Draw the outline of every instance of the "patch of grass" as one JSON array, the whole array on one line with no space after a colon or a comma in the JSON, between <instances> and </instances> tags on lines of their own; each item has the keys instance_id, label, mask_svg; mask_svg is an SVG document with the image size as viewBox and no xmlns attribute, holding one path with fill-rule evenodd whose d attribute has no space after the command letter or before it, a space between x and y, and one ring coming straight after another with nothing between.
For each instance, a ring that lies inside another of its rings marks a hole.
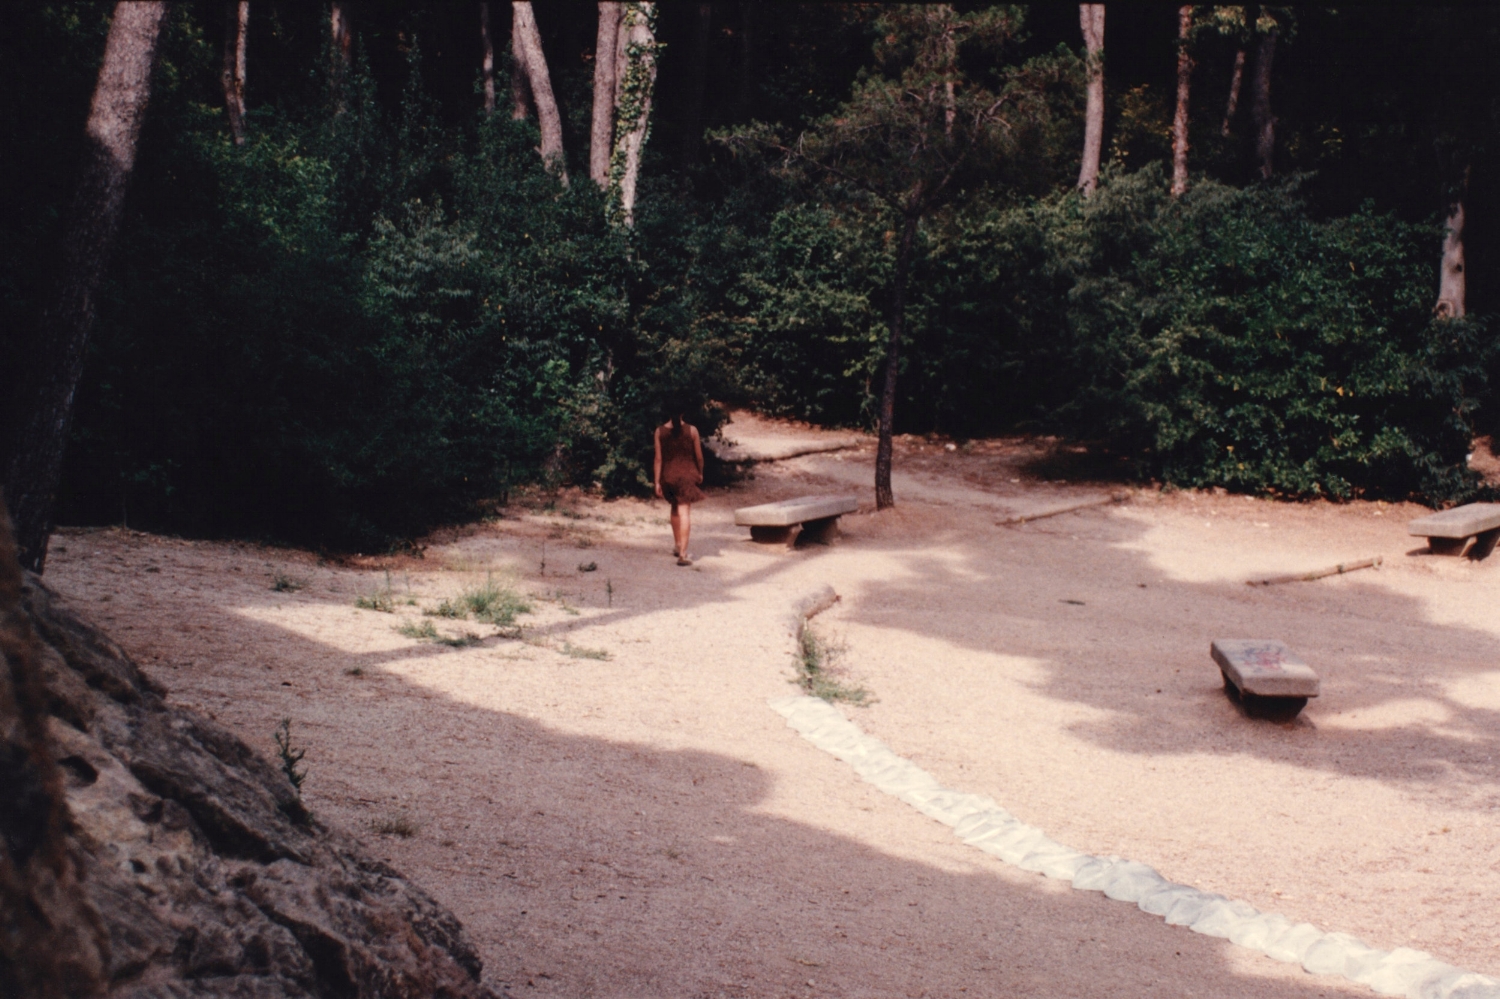
<instances>
[{"instance_id":1,"label":"patch of grass","mask_svg":"<svg viewBox=\"0 0 1500 999\"><path fill-rule=\"evenodd\" d=\"M404 637L420 640L434 640L439 637L438 632L431 621L423 621L420 625L412 621L407 621L395 629Z\"/></svg>"},{"instance_id":2,"label":"patch of grass","mask_svg":"<svg viewBox=\"0 0 1500 999\"><path fill-rule=\"evenodd\" d=\"M425 609L422 613L427 616L433 616L454 619L462 619L466 617L468 612L466 607L459 601L444 599L435 608Z\"/></svg>"},{"instance_id":3,"label":"patch of grass","mask_svg":"<svg viewBox=\"0 0 1500 999\"><path fill-rule=\"evenodd\" d=\"M282 719L274 734L283 772L300 797L301 787L307 775L301 764L306 754L305 749L294 747L290 735L291 719L287 717Z\"/></svg>"},{"instance_id":4,"label":"patch of grass","mask_svg":"<svg viewBox=\"0 0 1500 999\"><path fill-rule=\"evenodd\" d=\"M461 602L474 616L476 620L499 626L508 626L514 624L516 615L531 612L531 606L522 596L512 589L496 584L492 577L488 576L484 585L464 592L460 597Z\"/></svg>"},{"instance_id":5,"label":"patch of grass","mask_svg":"<svg viewBox=\"0 0 1500 999\"><path fill-rule=\"evenodd\" d=\"M563 654L572 658L606 661L611 658L610 653L606 650L573 645L570 641L564 641L561 651Z\"/></svg>"},{"instance_id":6,"label":"patch of grass","mask_svg":"<svg viewBox=\"0 0 1500 999\"><path fill-rule=\"evenodd\" d=\"M847 650L846 644L829 641L819 636L810 625L803 628L796 663L798 674L796 682L808 694L830 702L843 701L860 707L870 703L871 695L865 688L848 684L843 678L847 672L840 662Z\"/></svg>"},{"instance_id":7,"label":"patch of grass","mask_svg":"<svg viewBox=\"0 0 1500 999\"><path fill-rule=\"evenodd\" d=\"M453 636L439 635L434 639L440 644L451 647L460 648L477 645L482 642L481 636L471 632L465 632L459 636Z\"/></svg>"},{"instance_id":8,"label":"patch of grass","mask_svg":"<svg viewBox=\"0 0 1500 999\"><path fill-rule=\"evenodd\" d=\"M278 592L295 592L305 587L305 582L293 578L284 573L279 572L274 575L271 590Z\"/></svg>"},{"instance_id":9,"label":"patch of grass","mask_svg":"<svg viewBox=\"0 0 1500 999\"><path fill-rule=\"evenodd\" d=\"M372 822L372 829L379 835L392 835L405 839L415 836L420 830L420 824L409 816L403 813L397 813Z\"/></svg>"},{"instance_id":10,"label":"patch of grass","mask_svg":"<svg viewBox=\"0 0 1500 999\"><path fill-rule=\"evenodd\" d=\"M389 613L394 613L396 601L392 590L390 573L386 572L384 589L369 595L357 597L354 604L357 608Z\"/></svg>"}]
</instances>

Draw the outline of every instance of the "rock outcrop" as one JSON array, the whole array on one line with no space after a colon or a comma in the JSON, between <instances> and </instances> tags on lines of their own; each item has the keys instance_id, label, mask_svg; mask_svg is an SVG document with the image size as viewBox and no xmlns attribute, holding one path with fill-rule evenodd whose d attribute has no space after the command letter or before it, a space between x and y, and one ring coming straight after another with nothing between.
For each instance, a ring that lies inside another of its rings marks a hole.
<instances>
[{"instance_id":1,"label":"rock outcrop","mask_svg":"<svg viewBox=\"0 0 1500 999\"><path fill-rule=\"evenodd\" d=\"M1 823L7 853L0 861L6 910L23 895L9 892L30 864L47 910L26 925L21 910L5 912L6 958L24 929L38 942L71 933L76 960L63 968L32 968L23 949L12 972L69 978L59 994L85 994L93 981L116 997L440 997L493 999L480 982L481 962L456 918L411 882L308 813L283 772L224 728L193 712L170 705L119 646L68 609L60 598L10 559L0 578L0 619L9 674L34 672L33 696L46 713L44 739L27 741L23 710L6 735L24 756L45 741L51 762L6 761L0 815L15 807L14 787L32 795L24 816ZM62 790L66 809L50 806L49 793Z\"/></svg>"}]
</instances>

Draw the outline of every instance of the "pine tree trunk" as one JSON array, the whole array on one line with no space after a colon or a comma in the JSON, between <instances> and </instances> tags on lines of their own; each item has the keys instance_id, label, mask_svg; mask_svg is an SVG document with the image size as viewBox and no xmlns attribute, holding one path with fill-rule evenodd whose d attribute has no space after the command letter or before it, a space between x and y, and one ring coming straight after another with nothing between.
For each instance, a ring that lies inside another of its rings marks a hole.
<instances>
[{"instance_id":1,"label":"pine tree trunk","mask_svg":"<svg viewBox=\"0 0 1500 999\"><path fill-rule=\"evenodd\" d=\"M1084 146L1078 186L1086 197L1095 191L1100 165L1104 112L1104 73L1103 56L1105 13L1105 4L1081 4L1079 8L1081 25L1087 53L1088 67L1087 99Z\"/></svg>"},{"instance_id":2,"label":"pine tree trunk","mask_svg":"<svg viewBox=\"0 0 1500 999\"><path fill-rule=\"evenodd\" d=\"M1188 179L1189 117L1191 76L1194 65L1189 46L1192 26L1193 6L1185 4L1178 9L1179 20L1176 105L1173 128L1173 175L1170 194L1176 199L1186 192Z\"/></svg>"},{"instance_id":3,"label":"pine tree trunk","mask_svg":"<svg viewBox=\"0 0 1500 999\"><path fill-rule=\"evenodd\" d=\"M909 211L904 220L895 266L891 312L888 320L889 336L878 421L878 441L875 468L875 489L877 510L887 509L895 504L891 483L893 451L893 421L899 363L899 350L904 331L907 284L919 215Z\"/></svg>"},{"instance_id":4,"label":"pine tree trunk","mask_svg":"<svg viewBox=\"0 0 1500 999\"><path fill-rule=\"evenodd\" d=\"M683 118L683 129L680 156L680 165L684 171L696 164L702 141L702 120L712 22L712 3L698 3L686 102Z\"/></svg>"},{"instance_id":5,"label":"pine tree trunk","mask_svg":"<svg viewBox=\"0 0 1500 999\"><path fill-rule=\"evenodd\" d=\"M628 226L633 226L642 154L650 131L650 115L657 68L657 51L655 39L656 4L652 2L626 3L617 48L617 135L611 163L611 190L615 197L617 220Z\"/></svg>"},{"instance_id":6,"label":"pine tree trunk","mask_svg":"<svg viewBox=\"0 0 1500 999\"><path fill-rule=\"evenodd\" d=\"M482 58L482 82L484 98L483 108L487 116L493 114L496 102L496 96L494 74L494 48L490 22L490 6L487 1L480 3L480 22L483 53Z\"/></svg>"},{"instance_id":7,"label":"pine tree trunk","mask_svg":"<svg viewBox=\"0 0 1500 999\"><path fill-rule=\"evenodd\" d=\"M1243 80L1243 75L1246 58L1246 50L1242 47L1236 51L1224 117L1221 128L1221 135L1227 138L1230 134L1232 120L1237 112Z\"/></svg>"},{"instance_id":8,"label":"pine tree trunk","mask_svg":"<svg viewBox=\"0 0 1500 999\"><path fill-rule=\"evenodd\" d=\"M599 2L598 7L598 24L596 38L590 146L590 178L603 189L609 186L610 161L613 152L619 39L623 2Z\"/></svg>"},{"instance_id":9,"label":"pine tree trunk","mask_svg":"<svg viewBox=\"0 0 1500 999\"><path fill-rule=\"evenodd\" d=\"M225 4L226 28L221 79L224 91L226 111L233 139L236 145L242 145L245 139L246 46L250 0L228 0Z\"/></svg>"},{"instance_id":10,"label":"pine tree trunk","mask_svg":"<svg viewBox=\"0 0 1500 999\"><path fill-rule=\"evenodd\" d=\"M164 2L117 2L88 117L84 161L65 230L59 283L41 321L31 381L34 393L8 471L6 490L23 567L42 573L77 386L95 316L95 298L118 231L126 189L133 168L139 134L147 106L159 35L167 7Z\"/></svg>"},{"instance_id":11,"label":"pine tree trunk","mask_svg":"<svg viewBox=\"0 0 1500 999\"><path fill-rule=\"evenodd\" d=\"M512 7L511 40L512 67L510 77L512 101L512 119L518 121L525 120L528 116L531 96L526 59L519 22L520 15L514 3Z\"/></svg>"},{"instance_id":12,"label":"pine tree trunk","mask_svg":"<svg viewBox=\"0 0 1500 999\"><path fill-rule=\"evenodd\" d=\"M332 0L330 11L330 82L334 97L336 109L341 112L345 106L343 90L344 81L348 71L351 59L352 37L348 10L340 0Z\"/></svg>"},{"instance_id":13,"label":"pine tree trunk","mask_svg":"<svg viewBox=\"0 0 1500 999\"><path fill-rule=\"evenodd\" d=\"M1271 111L1270 94L1271 78L1278 33L1277 29L1273 28L1262 36L1258 49L1254 79L1254 90L1252 112L1256 134L1256 147L1260 174L1263 179L1268 179L1274 174L1275 118Z\"/></svg>"},{"instance_id":14,"label":"pine tree trunk","mask_svg":"<svg viewBox=\"0 0 1500 999\"><path fill-rule=\"evenodd\" d=\"M536 107L541 136L540 154L548 169L556 174L565 186L568 182L563 145L560 113L554 97L547 65L530 0L517 0L513 3L516 37L524 52L526 75Z\"/></svg>"},{"instance_id":15,"label":"pine tree trunk","mask_svg":"<svg viewBox=\"0 0 1500 999\"><path fill-rule=\"evenodd\" d=\"M1465 204L1469 180L1470 169L1466 166L1460 187L1447 209L1441 262L1439 295L1434 310L1436 315L1443 318L1460 318L1466 315L1465 236Z\"/></svg>"}]
</instances>

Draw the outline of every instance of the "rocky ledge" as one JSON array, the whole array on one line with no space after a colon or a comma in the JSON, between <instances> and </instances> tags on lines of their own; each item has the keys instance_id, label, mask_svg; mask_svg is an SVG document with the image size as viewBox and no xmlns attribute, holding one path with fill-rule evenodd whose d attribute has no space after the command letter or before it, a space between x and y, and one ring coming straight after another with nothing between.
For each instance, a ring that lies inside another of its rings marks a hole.
<instances>
[{"instance_id":1,"label":"rocky ledge","mask_svg":"<svg viewBox=\"0 0 1500 999\"><path fill-rule=\"evenodd\" d=\"M0 979L33 994L102 992L113 997L441 997L493 999L480 982L481 962L457 919L401 874L367 854L355 840L319 824L279 769L216 722L170 704L118 645L67 608L63 600L34 577L22 578L11 560L0 600L0 647L10 668L0 705L9 714L0 813L8 810L0 868L6 913ZM44 719L30 718L30 749L21 736L28 688Z\"/></svg>"}]
</instances>

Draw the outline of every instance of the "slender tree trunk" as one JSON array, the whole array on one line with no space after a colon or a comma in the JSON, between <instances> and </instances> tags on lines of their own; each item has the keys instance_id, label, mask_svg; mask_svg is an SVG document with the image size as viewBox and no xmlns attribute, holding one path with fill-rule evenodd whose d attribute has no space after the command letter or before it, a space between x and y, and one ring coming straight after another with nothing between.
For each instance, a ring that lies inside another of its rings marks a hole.
<instances>
[{"instance_id":1,"label":"slender tree trunk","mask_svg":"<svg viewBox=\"0 0 1500 999\"><path fill-rule=\"evenodd\" d=\"M617 71L617 135L611 163L611 187L617 203L616 219L629 227L633 224L642 154L650 131L650 117L656 73L657 49L655 39L656 4L652 2L626 3L619 36Z\"/></svg>"},{"instance_id":2,"label":"slender tree trunk","mask_svg":"<svg viewBox=\"0 0 1500 999\"><path fill-rule=\"evenodd\" d=\"M737 97L738 117L743 120L749 117L752 107L755 81L754 74L754 10L757 0L742 0L741 7L740 46L740 74Z\"/></svg>"},{"instance_id":3,"label":"slender tree trunk","mask_svg":"<svg viewBox=\"0 0 1500 999\"><path fill-rule=\"evenodd\" d=\"M490 22L490 6L487 1L479 4L482 47L482 80L484 99L484 110L486 115L492 115L495 108L496 96L494 74L494 48Z\"/></svg>"},{"instance_id":4,"label":"slender tree trunk","mask_svg":"<svg viewBox=\"0 0 1500 999\"><path fill-rule=\"evenodd\" d=\"M904 331L906 295L915 236L920 216L910 211L905 217L896 259L891 310L888 322L889 336L878 422L878 442L875 469L876 510L888 509L895 504L891 482L893 450L893 420L899 364L899 350Z\"/></svg>"},{"instance_id":5,"label":"slender tree trunk","mask_svg":"<svg viewBox=\"0 0 1500 999\"><path fill-rule=\"evenodd\" d=\"M330 75L331 87L334 92L337 111L342 111L345 106L343 86L351 62L352 34L349 21L349 12L345 4L339 0L332 0L330 11L330 28L331 56Z\"/></svg>"},{"instance_id":6,"label":"slender tree trunk","mask_svg":"<svg viewBox=\"0 0 1500 999\"><path fill-rule=\"evenodd\" d=\"M590 178L603 189L609 185L610 164L614 143L614 136L618 51L623 2L599 2L598 7L598 24L596 38L590 146Z\"/></svg>"},{"instance_id":7,"label":"slender tree trunk","mask_svg":"<svg viewBox=\"0 0 1500 999\"><path fill-rule=\"evenodd\" d=\"M1243 80L1243 75L1246 58L1246 50L1241 46L1236 52L1226 107L1221 129L1221 135L1227 138L1230 134L1232 120L1237 112Z\"/></svg>"},{"instance_id":8,"label":"slender tree trunk","mask_svg":"<svg viewBox=\"0 0 1500 999\"><path fill-rule=\"evenodd\" d=\"M1173 175L1170 194L1176 199L1186 192L1188 179L1189 117L1191 77L1194 64L1189 47L1191 34L1193 5L1184 5L1179 8L1179 20L1176 105L1173 128Z\"/></svg>"},{"instance_id":9,"label":"slender tree trunk","mask_svg":"<svg viewBox=\"0 0 1500 999\"><path fill-rule=\"evenodd\" d=\"M95 315L95 296L118 231L126 189L133 167L139 134L147 106L159 35L167 5L162 2L121 2L116 4L86 126L85 158L65 229L59 283L41 322L31 381L34 393L7 473L6 490L23 567L42 573L75 396Z\"/></svg>"},{"instance_id":10,"label":"slender tree trunk","mask_svg":"<svg viewBox=\"0 0 1500 999\"><path fill-rule=\"evenodd\" d=\"M944 131L945 137L951 137L957 113L956 100L956 88L954 78L954 71L956 59L956 46L950 26L945 29L943 38L944 58Z\"/></svg>"},{"instance_id":11,"label":"slender tree trunk","mask_svg":"<svg viewBox=\"0 0 1500 999\"><path fill-rule=\"evenodd\" d=\"M526 74L536 107L541 135L541 156L548 169L555 172L564 185L568 183L562 137L560 113L554 97L547 65L530 0L516 0L513 4L515 33L524 52Z\"/></svg>"},{"instance_id":12,"label":"slender tree trunk","mask_svg":"<svg viewBox=\"0 0 1500 999\"><path fill-rule=\"evenodd\" d=\"M1464 238L1465 230L1465 204L1469 182L1470 168L1465 166L1460 187L1448 205L1441 258L1439 295L1434 310L1437 316L1445 318L1460 318L1466 315L1466 286Z\"/></svg>"},{"instance_id":13,"label":"slender tree trunk","mask_svg":"<svg viewBox=\"0 0 1500 999\"><path fill-rule=\"evenodd\" d=\"M680 156L680 164L684 171L696 163L702 142L702 121L709 49L711 39L712 3L697 4L697 13L691 58L686 105L683 117L683 129Z\"/></svg>"},{"instance_id":14,"label":"slender tree trunk","mask_svg":"<svg viewBox=\"0 0 1500 999\"><path fill-rule=\"evenodd\" d=\"M242 145L245 140L246 43L250 5L248 0L228 0L225 4L226 28L221 79L224 91L226 111L235 145Z\"/></svg>"},{"instance_id":15,"label":"slender tree trunk","mask_svg":"<svg viewBox=\"0 0 1500 999\"><path fill-rule=\"evenodd\" d=\"M526 55L519 24L520 14L514 3L512 7L511 40L512 68L511 73L512 119L518 121L527 119L531 102L531 94L526 63Z\"/></svg>"},{"instance_id":16,"label":"slender tree trunk","mask_svg":"<svg viewBox=\"0 0 1500 999\"><path fill-rule=\"evenodd\" d=\"M1278 33L1275 27L1262 36L1258 49L1255 69L1252 111L1256 133L1256 146L1260 174L1263 179L1269 179L1274 173L1275 126L1276 120L1272 113L1270 99L1271 78Z\"/></svg>"},{"instance_id":17,"label":"slender tree trunk","mask_svg":"<svg viewBox=\"0 0 1500 999\"><path fill-rule=\"evenodd\" d=\"M1086 49L1088 75L1084 146L1078 186L1086 198L1096 189L1100 165L1104 112L1104 72L1103 57L1105 10L1105 4L1079 4L1080 21Z\"/></svg>"}]
</instances>

